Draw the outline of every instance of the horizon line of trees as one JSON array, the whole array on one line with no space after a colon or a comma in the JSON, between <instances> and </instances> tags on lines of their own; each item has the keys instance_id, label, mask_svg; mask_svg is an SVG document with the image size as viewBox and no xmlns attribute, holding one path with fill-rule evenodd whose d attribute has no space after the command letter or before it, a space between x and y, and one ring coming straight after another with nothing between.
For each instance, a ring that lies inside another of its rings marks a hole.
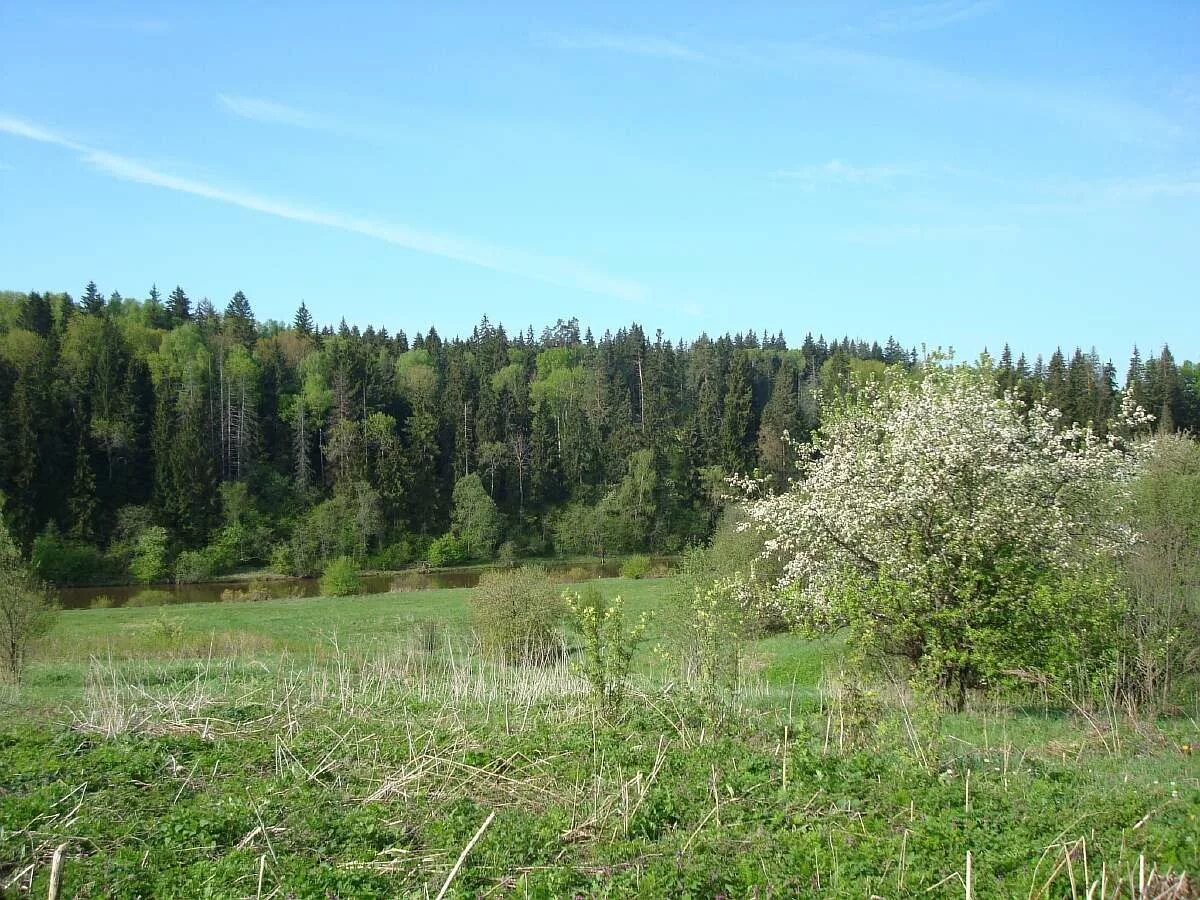
<instances>
[{"instance_id":1,"label":"horizon line of trees","mask_svg":"<svg viewBox=\"0 0 1200 900\"><path fill-rule=\"evenodd\" d=\"M253 564L308 575L339 555L386 569L423 557L443 563L469 557L678 549L708 537L719 514L726 475L758 471L785 485L793 454L785 433L803 441L819 421L818 391L844 391L892 366L915 366L918 352L890 339L881 343L807 335L797 348L777 334L749 332L673 342L636 324L597 337L575 319L510 334L484 317L466 338L346 326L318 328L303 302L291 323L259 322L241 290L219 311L206 299L194 304L181 287L140 300L104 295L90 282L81 295L0 292L0 502L15 541L31 555L43 576L60 582L133 573L138 580L199 579ZM1144 360L1135 348L1122 385L1113 364L1081 350L1028 360L1005 347L994 362L999 389L1061 408L1065 420L1104 426L1127 391L1167 431L1200 431L1200 375L1194 362L1177 363L1167 346Z\"/></svg>"}]
</instances>

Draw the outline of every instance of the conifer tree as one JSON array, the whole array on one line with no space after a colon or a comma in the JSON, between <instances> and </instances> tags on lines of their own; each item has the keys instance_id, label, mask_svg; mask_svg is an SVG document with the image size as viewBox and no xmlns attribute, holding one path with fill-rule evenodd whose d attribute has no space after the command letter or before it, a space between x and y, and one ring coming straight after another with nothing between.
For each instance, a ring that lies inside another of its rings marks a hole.
<instances>
[{"instance_id":1,"label":"conifer tree","mask_svg":"<svg viewBox=\"0 0 1200 900\"><path fill-rule=\"evenodd\" d=\"M177 285L168 298L167 309L174 321L180 323L188 321L191 317L191 302L181 286Z\"/></svg>"},{"instance_id":2,"label":"conifer tree","mask_svg":"<svg viewBox=\"0 0 1200 900\"><path fill-rule=\"evenodd\" d=\"M311 337L314 331L313 320L305 302L302 301L294 316L293 325L295 331L300 335L306 337Z\"/></svg>"},{"instance_id":3,"label":"conifer tree","mask_svg":"<svg viewBox=\"0 0 1200 900\"><path fill-rule=\"evenodd\" d=\"M86 313L92 315L98 315L103 311L105 304L105 299L98 289L94 281L89 281L85 288L80 300L80 307Z\"/></svg>"}]
</instances>

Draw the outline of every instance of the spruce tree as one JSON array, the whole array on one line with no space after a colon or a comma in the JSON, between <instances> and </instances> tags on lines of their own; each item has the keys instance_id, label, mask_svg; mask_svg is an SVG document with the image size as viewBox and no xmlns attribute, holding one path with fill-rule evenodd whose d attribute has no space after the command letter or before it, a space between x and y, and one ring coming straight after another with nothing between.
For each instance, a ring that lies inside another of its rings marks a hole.
<instances>
[{"instance_id":1,"label":"spruce tree","mask_svg":"<svg viewBox=\"0 0 1200 900\"><path fill-rule=\"evenodd\" d=\"M293 325L295 331L299 334L306 337L312 337L314 328L313 320L305 302L302 301L294 316Z\"/></svg>"},{"instance_id":2,"label":"spruce tree","mask_svg":"<svg viewBox=\"0 0 1200 900\"><path fill-rule=\"evenodd\" d=\"M86 313L92 315L97 315L101 313L105 306L105 299L97 287L94 281L89 281L85 288L82 296L80 300L80 308Z\"/></svg>"},{"instance_id":3,"label":"spruce tree","mask_svg":"<svg viewBox=\"0 0 1200 900\"><path fill-rule=\"evenodd\" d=\"M177 285L168 298L167 309L175 323L187 322L191 317L191 302L181 286Z\"/></svg>"}]
</instances>

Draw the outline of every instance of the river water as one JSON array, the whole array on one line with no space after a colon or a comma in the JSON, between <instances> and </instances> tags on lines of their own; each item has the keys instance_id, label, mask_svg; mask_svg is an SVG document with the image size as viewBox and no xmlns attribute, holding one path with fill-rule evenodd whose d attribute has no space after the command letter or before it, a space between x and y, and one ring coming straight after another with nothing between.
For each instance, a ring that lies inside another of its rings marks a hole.
<instances>
[{"instance_id":1,"label":"river water","mask_svg":"<svg viewBox=\"0 0 1200 900\"><path fill-rule=\"evenodd\" d=\"M223 590L246 590L250 583L242 580L181 584L127 585L88 587L68 587L59 589L60 603L65 608L89 608L101 597L108 597L110 606L124 606L132 598L147 591L164 592L170 595L166 603L220 602ZM443 588L473 588L488 568L473 567L464 569L412 570L362 576L363 594ZM552 579L564 583L578 582L619 575L620 562L611 560L589 560L585 561L541 563ZM318 578L273 578L256 582L271 598L319 596L321 592ZM664 574L669 566L669 558L653 558L651 574Z\"/></svg>"}]
</instances>

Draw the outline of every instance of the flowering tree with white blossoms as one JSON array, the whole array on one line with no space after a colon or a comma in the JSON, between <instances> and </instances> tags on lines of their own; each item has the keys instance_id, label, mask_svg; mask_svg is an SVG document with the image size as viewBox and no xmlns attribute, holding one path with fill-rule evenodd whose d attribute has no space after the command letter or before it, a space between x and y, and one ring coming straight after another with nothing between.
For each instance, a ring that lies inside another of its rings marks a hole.
<instances>
[{"instance_id":1,"label":"flowering tree with white blossoms","mask_svg":"<svg viewBox=\"0 0 1200 900\"><path fill-rule=\"evenodd\" d=\"M1117 555L1132 539L1111 513L1139 457L1124 437L1147 420L1141 409L1123 408L1124 423L1101 440L1086 426L1064 426L1056 409L1026 405L1011 395L998 397L993 371L985 357L979 366L949 366L934 358L916 373L898 371L828 410L812 444L800 452L799 476L785 494L766 496L755 482L747 482L749 524L765 533L767 550L786 560L780 586L798 623L825 630L850 627L861 650L907 658L919 674L963 703L967 692L1004 670L1070 657L1090 635L1101 635L1119 613L1115 595L1097 576L1097 561Z\"/></svg>"}]
</instances>

